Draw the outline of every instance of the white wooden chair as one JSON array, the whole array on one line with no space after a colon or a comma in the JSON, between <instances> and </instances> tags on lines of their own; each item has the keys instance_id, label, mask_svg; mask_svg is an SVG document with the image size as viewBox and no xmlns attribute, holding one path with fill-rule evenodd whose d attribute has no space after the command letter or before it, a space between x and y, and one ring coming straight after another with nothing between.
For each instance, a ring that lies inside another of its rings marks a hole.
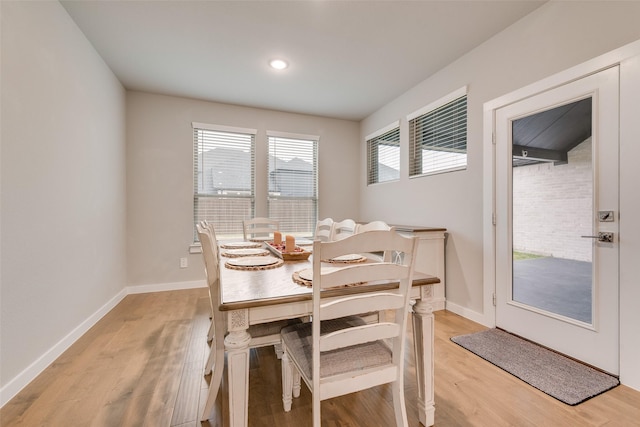
<instances>
[{"instance_id":1,"label":"white wooden chair","mask_svg":"<svg viewBox=\"0 0 640 427\"><path fill-rule=\"evenodd\" d=\"M274 231L278 231L280 226L279 221L268 218L259 217L247 220L243 220L243 230L244 240L246 241L254 239L267 239L272 236Z\"/></svg>"},{"instance_id":2,"label":"white wooden chair","mask_svg":"<svg viewBox=\"0 0 640 427\"><path fill-rule=\"evenodd\" d=\"M329 241L331 237L332 229L334 222L332 218L327 218L317 221L314 236L314 240L319 240L324 242Z\"/></svg>"},{"instance_id":3,"label":"white wooden chair","mask_svg":"<svg viewBox=\"0 0 640 427\"><path fill-rule=\"evenodd\" d=\"M213 228L204 224L196 224L199 239L201 243L209 292L212 314L212 325L209 332L213 331L210 354L205 367L205 375L211 374L208 396L206 401L201 420L205 421L211 417L217 394L221 383L224 365L224 338L226 334L226 324L225 313L219 310L220 280L220 258ZM291 321L286 320L262 324L252 325L248 331L251 336L250 348L275 345L280 359L282 353L280 332L283 327L290 325Z\"/></svg>"},{"instance_id":4,"label":"white wooden chair","mask_svg":"<svg viewBox=\"0 0 640 427\"><path fill-rule=\"evenodd\" d=\"M340 240L354 234L356 229L356 224L354 220L350 219L345 219L345 220L333 223L333 226L330 239L331 241Z\"/></svg>"},{"instance_id":5,"label":"white wooden chair","mask_svg":"<svg viewBox=\"0 0 640 427\"><path fill-rule=\"evenodd\" d=\"M320 401L391 382L396 425L407 426L403 379L407 315L409 310L409 293L412 282L417 242L416 238L404 237L392 231L373 231L359 234L334 242L314 242L313 271L313 322L287 327L282 330L283 355L282 360L283 405L285 411L291 410L292 396L298 397L300 393L300 377L312 392L313 406L313 427L321 427ZM321 260L348 254L391 250L403 253L402 262L397 264L384 262L351 264L342 268L321 270ZM357 314L373 310L379 311L390 310L394 313L393 320L366 325ZM384 290L366 283L381 280L399 282L398 288ZM353 287L346 288L337 297L335 287L364 282L355 294ZM326 289L334 288L332 297L324 297Z\"/></svg>"}]
</instances>

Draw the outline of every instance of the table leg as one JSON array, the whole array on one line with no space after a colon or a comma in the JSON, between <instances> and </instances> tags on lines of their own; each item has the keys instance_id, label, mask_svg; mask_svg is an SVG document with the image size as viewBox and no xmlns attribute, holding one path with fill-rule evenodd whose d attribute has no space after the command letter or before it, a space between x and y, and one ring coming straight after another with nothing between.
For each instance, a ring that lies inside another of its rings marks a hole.
<instances>
[{"instance_id":1,"label":"table leg","mask_svg":"<svg viewBox=\"0 0 640 427\"><path fill-rule=\"evenodd\" d=\"M434 418L435 413L434 396L434 318L432 305L428 301L418 300L414 306L412 315L414 340L416 370L418 389L418 409L420 422L427 427L433 426L435 421Z\"/></svg>"},{"instance_id":2,"label":"table leg","mask_svg":"<svg viewBox=\"0 0 640 427\"><path fill-rule=\"evenodd\" d=\"M251 335L247 332L248 324L248 314L243 311L229 312L228 321L230 331L224 340L227 353L227 358L229 401L229 412L230 426L235 427L248 427L249 369L249 346L251 339Z\"/></svg>"}]
</instances>

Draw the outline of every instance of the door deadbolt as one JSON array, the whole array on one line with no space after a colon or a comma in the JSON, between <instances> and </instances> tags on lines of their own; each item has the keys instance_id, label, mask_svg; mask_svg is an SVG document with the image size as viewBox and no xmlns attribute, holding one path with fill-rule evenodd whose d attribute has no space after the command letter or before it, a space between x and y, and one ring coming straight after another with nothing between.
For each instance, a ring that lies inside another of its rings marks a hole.
<instances>
[{"instance_id":1,"label":"door deadbolt","mask_svg":"<svg viewBox=\"0 0 640 427\"><path fill-rule=\"evenodd\" d=\"M599 222L613 222L614 220L614 212L612 211L599 211L598 214L598 218Z\"/></svg>"}]
</instances>

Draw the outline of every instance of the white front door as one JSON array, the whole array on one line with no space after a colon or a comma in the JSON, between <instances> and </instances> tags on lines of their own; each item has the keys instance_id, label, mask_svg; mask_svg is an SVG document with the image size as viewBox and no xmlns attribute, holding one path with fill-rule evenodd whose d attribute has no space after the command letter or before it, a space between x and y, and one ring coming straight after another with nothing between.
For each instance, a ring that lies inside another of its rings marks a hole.
<instances>
[{"instance_id":1,"label":"white front door","mask_svg":"<svg viewBox=\"0 0 640 427\"><path fill-rule=\"evenodd\" d=\"M619 374L618 207L618 160L619 68L614 67L535 95L496 110L495 118L496 142L496 326L614 374ZM582 134L586 139L571 143L570 138ZM559 125L565 122L571 123L568 127Z\"/></svg>"}]
</instances>

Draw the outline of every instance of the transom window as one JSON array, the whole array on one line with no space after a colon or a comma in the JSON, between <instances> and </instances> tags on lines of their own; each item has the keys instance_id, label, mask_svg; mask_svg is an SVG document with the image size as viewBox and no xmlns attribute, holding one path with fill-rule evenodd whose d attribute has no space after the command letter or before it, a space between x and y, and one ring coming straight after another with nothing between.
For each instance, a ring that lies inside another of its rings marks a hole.
<instances>
[{"instance_id":1,"label":"transom window","mask_svg":"<svg viewBox=\"0 0 640 427\"><path fill-rule=\"evenodd\" d=\"M453 93L408 116L409 128L409 176L412 177L465 169L467 164L467 101L466 86Z\"/></svg>"},{"instance_id":2,"label":"transom window","mask_svg":"<svg viewBox=\"0 0 640 427\"><path fill-rule=\"evenodd\" d=\"M367 161L368 167L367 184L372 184L397 180L400 178L400 135L399 120L390 125L366 137L367 149Z\"/></svg>"},{"instance_id":3,"label":"transom window","mask_svg":"<svg viewBox=\"0 0 640 427\"><path fill-rule=\"evenodd\" d=\"M202 220L206 220L213 224L216 230L217 237L228 238L242 238L242 220L254 217L255 183L255 138L256 130L193 123L194 151L194 241L196 241L195 224Z\"/></svg>"},{"instance_id":4,"label":"transom window","mask_svg":"<svg viewBox=\"0 0 640 427\"><path fill-rule=\"evenodd\" d=\"M283 231L296 236L312 236L314 231L317 218L318 156L318 136L298 135L271 131L267 131L269 160L268 165L268 214L269 218L280 220L280 227Z\"/></svg>"}]
</instances>

